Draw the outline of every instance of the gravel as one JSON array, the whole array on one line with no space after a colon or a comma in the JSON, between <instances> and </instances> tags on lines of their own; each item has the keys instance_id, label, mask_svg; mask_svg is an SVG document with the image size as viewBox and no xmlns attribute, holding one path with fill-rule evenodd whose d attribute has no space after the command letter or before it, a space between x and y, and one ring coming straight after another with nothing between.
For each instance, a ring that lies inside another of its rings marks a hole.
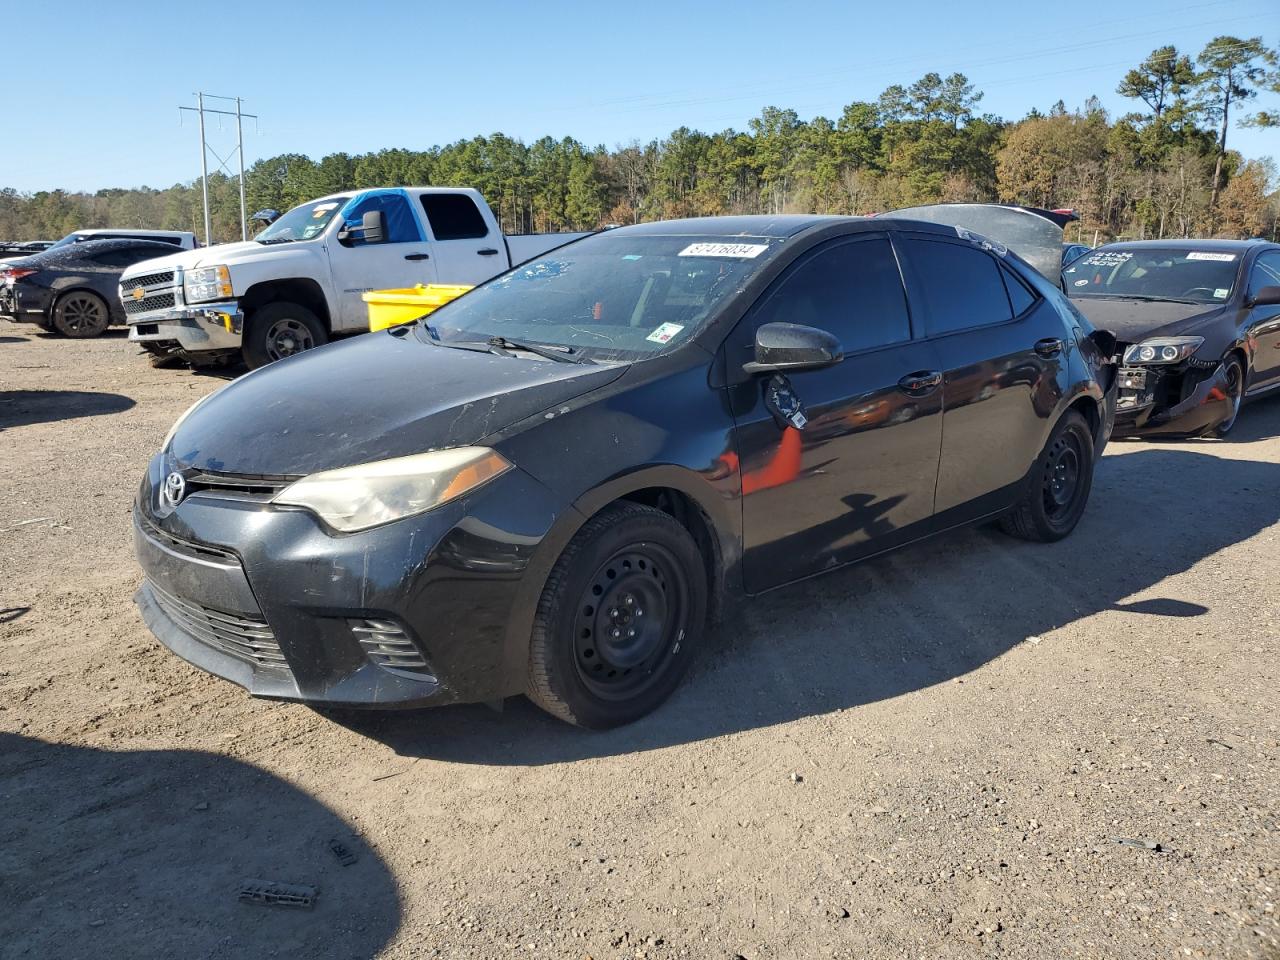
<instances>
[{"instance_id":1,"label":"gravel","mask_svg":"<svg viewBox=\"0 0 1280 960\"><path fill-rule=\"evenodd\" d=\"M1020 544L989 528L965 530L749 602L718 631L682 688L656 716L609 734L579 732L514 699L499 713L480 706L391 714L336 714L256 700L166 653L144 628L130 600L139 580L130 545L129 505L148 458L182 409L224 381L184 370L154 370L118 332L96 341L66 341L0 320L0 941L2 956L723 958L1042 957L1280 957L1280 706L1277 685L1280 560L1280 401L1251 404L1229 442L1113 443L1099 468L1091 504L1077 533L1057 546ZM317 890L312 910L264 909L237 902L240 885L262 877ZM357 857L344 867L332 843Z\"/></svg>"}]
</instances>

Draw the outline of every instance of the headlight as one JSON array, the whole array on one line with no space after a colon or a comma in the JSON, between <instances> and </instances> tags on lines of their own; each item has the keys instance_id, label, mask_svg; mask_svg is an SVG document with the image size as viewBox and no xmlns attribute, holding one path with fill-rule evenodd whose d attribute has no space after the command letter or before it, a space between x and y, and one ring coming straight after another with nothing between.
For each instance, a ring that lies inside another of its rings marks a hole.
<instances>
[{"instance_id":1,"label":"headlight","mask_svg":"<svg viewBox=\"0 0 1280 960\"><path fill-rule=\"evenodd\" d=\"M309 475L295 482L275 496L273 503L303 507L313 512L330 527L341 532L354 532L424 512L450 501L511 469L511 464L497 452L483 447L463 447L357 465Z\"/></svg>"},{"instance_id":2,"label":"headlight","mask_svg":"<svg viewBox=\"0 0 1280 960\"><path fill-rule=\"evenodd\" d=\"M184 293L187 303L209 301L228 298L233 296L228 267L224 265L215 265L186 271L184 275Z\"/></svg>"},{"instance_id":3,"label":"headlight","mask_svg":"<svg viewBox=\"0 0 1280 960\"><path fill-rule=\"evenodd\" d=\"M1122 360L1126 364L1169 364L1181 362L1191 356L1204 341L1203 337L1182 337L1154 338L1127 347Z\"/></svg>"},{"instance_id":4,"label":"headlight","mask_svg":"<svg viewBox=\"0 0 1280 960\"><path fill-rule=\"evenodd\" d=\"M177 431L182 423L194 412L196 408L209 399L218 391L215 390L196 401L183 412L170 428L162 443L161 452L167 451Z\"/></svg>"}]
</instances>

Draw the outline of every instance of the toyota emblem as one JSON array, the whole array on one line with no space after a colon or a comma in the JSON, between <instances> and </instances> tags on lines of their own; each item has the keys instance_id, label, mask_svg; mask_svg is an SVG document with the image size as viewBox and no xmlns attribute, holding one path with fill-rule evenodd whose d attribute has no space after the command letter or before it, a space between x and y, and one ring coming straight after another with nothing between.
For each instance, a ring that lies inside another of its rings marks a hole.
<instances>
[{"instance_id":1,"label":"toyota emblem","mask_svg":"<svg viewBox=\"0 0 1280 960\"><path fill-rule=\"evenodd\" d=\"M167 477L161 492L161 498L171 507L176 508L181 502L185 495L185 478L178 472L172 472Z\"/></svg>"}]
</instances>

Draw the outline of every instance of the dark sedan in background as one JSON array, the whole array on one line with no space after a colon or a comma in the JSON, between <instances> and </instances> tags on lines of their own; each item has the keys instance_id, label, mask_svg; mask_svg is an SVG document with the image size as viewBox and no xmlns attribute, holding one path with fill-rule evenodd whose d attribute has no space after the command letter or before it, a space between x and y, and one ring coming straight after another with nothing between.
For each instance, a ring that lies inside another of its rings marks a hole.
<instances>
[{"instance_id":1,"label":"dark sedan in background","mask_svg":"<svg viewBox=\"0 0 1280 960\"><path fill-rule=\"evenodd\" d=\"M1225 435L1235 424L1243 400L1280 388L1280 245L1263 241L1163 240L1114 243L1099 247L1068 265L1063 272L1064 287L1075 304L1099 328L1116 336L1120 362L1116 436L1191 435Z\"/></svg>"},{"instance_id":2,"label":"dark sedan in background","mask_svg":"<svg viewBox=\"0 0 1280 960\"><path fill-rule=\"evenodd\" d=\"M118 294L119 279L126 268L143 261L173 254L174 246L169 243L128 239L87 241L55 248L0 264L0 315L21 322L30 322L70 337L81 338L99 336L112 324L124 324L125 316Z\"/></svg>"},{"instance_id":3,"label":"dark sedan in background","mask_svg":"<svg viewBox=\"0 0 1280 960\"><path fill-rule=\"evenodd\" d=\"M1072 532L1085 508L1110 421L1106 351L1057 286L1059 231L1046 252L1053 281L1001 245L962 229L906 220L760 216L663 222L615 229L570 244L491 281L416 323L318 348L255 371L198 403L180 419L147 469L136 499L134 534L145 579L137 598L146 624L174 653L261 696L352 706L419 706L526 694L556 716L585 727L609 727L641 717L670 694L705 639L709 617L731 602L966 524L997 517L1015 537L1052 542Z\"/></svg>"}]
</instances>

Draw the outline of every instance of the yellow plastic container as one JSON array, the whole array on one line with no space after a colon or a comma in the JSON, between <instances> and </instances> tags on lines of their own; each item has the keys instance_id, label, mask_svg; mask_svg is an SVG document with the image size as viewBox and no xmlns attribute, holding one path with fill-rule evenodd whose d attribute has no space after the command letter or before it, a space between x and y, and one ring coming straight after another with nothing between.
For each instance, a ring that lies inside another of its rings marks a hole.
<instances>
[{"instance_id":1,"label":"yellow plastic container","mask_svg":"<svg viewBox=\"0 0 1280 960\"><path fill-rule=\"evenodd\" d=\"M410 288L369 291L362 295L363 301L368 304L369 330L375 331L410 322L430 313L471 289L470 285L433 285L420 285Z\"/></svg>"}]
</instances>

